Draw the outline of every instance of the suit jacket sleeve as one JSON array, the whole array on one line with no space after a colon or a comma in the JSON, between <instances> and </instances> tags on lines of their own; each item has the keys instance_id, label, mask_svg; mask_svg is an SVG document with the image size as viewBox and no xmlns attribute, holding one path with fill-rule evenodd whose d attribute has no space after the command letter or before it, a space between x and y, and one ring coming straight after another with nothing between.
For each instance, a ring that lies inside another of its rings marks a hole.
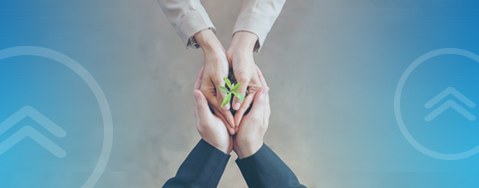
<instances>
[{"instance_id":1,"label":"suit jacket sleeve","mask_svg":"<svg viewBox=\"0 0 479 188\"><path fill-rule=\"evenodd\" d=\"M216 30L206 11L199 0L158 0L161 7L167 18L173 26L180 37L186 46L198 48L199 46L195 44L193 36L198 32L205 29L212 29L214 33Z\"/></svg>"},{"instance_id":2,"label":"suit jacket sleeve","mask_svg":"<svg viewBox=\"0 0 479 188\"><path fill-rule=\"evenodd\" d=\"M217 187L218 183L223 173L230 156L217 149L209 144L205 140L200 140L199 142L191 152L179 168L176 176L170 179L164 184L163 188L184 188L189 187L202 188Z\"/></svg>"},{"instance_id":3,"label":"suit jacket sleeve","mask_svg":"<svg viewBox=\"0 0 479 188\"><path fill-rule=\"evenodd\" d=\"M286 164L267 146L265 144L253 155L243 159L237 159L236 162L239 167L244 178L248 186L252 188L304 188L305 186L300 184L296 176Z\"/></svg>"},{"instance_id":4,"label":"suit jacket sleeve","mask_svg":"<svg viewBox=\"0 0 479 188\"><path fill-rule=\"evenodd\" d=\"M248 31L253 33L258 36L258 40L255 46L254 52L258 52L263 44L267 35L276 19L280 13L284 4L286 0L244 0L238 17L234 26L233 35L238 31Z\"/></svg>"}]
</instances>

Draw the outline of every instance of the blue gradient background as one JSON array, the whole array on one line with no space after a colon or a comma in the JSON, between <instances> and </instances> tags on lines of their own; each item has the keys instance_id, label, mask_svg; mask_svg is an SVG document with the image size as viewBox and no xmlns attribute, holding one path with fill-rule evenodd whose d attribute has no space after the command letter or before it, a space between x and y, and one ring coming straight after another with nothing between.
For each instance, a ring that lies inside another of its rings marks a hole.
<instances>
[{"instance_id":1,"label":"blue gradient background","mask_svg":"<svg viewBox=\"0 0 479 188\"><path fill-rule=\"evenodd\" d=\"M394 95L398 81L405 70L415 59L430 51L443 48L460 48L479 55L479 1L437 1L313 0L307 1L288 1L269 35L261 52L255 55L255 61L262 70L271 88L271 124L264 140L293 170L301 182L309 187L409 187L465 188L479 187L479 153L466 159L447 161L430 157L415 149L404 137L398 127L394 113ZM186 50L165 17L156 1L83 1L0 1L0 50L17 46L37 46L56 50L76 60L95 77L107 97L113 114L114 138L112 153L105 172L95 187L159 187L174 174L185 157L200 138L195 129L191 95L191 88L203 61L202 50ZM91 173L99 158L103 137L102 117L97 101L85 82L71 70L59 63L49 59L31 56L22 56L0 60L0 121L4 120L25 105L30 105L67 131L67 137L57 138L28 117L0 136L0 143L25 125L30 125L64 149L68 154L60 160L30 139L26 139L0 156L0 187L80 187ZM479 145L479 63L465 57L454 55L443 55L429 59L414 70L406 82L401 97L401 110L405 124L412 136L425 147L441 153L459 153ZM476 103L476 108L468 108L450 95L440 103L453 99L477 117L475 121L469 121L453 110L449 109L429 123L423 118L440 104L430 109L424 108L424 104L446 88L452 86ZM203 2L218 30L218 37L227 48L240 2L231 0L219 2ZM233 160L230 160L219 187L246 187Z\"/></svg>"}]
</instances>

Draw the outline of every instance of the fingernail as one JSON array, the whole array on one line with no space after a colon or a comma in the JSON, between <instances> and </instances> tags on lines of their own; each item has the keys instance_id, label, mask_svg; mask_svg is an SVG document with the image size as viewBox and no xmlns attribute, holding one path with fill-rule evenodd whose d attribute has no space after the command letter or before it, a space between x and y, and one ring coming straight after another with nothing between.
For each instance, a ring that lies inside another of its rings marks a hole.
<instances>
[{"instance_id":1,"label":"fingernail","mask_svg":"<svg viewBox=\"0 0 479 188\"><path fill-rule=\"evenodd\" d=\"M262 95L265 96L269 91L269 87L267 87L263 90Z\"/></svg>"},{"instance_id":2,"label":"fingernail","mask_svg":"<svg viewBox=\"0 0 479 188\"><path fill-rule=\"evenodd\" d=\"M225 110L229 110L230 106L230 103L228 103L222 108Z\"/></svg>"},{"instance_id":3,"label":"fingernail","mask_svg":"<svg viewBox=\"0 0 479 188\"><path fill-rule=\"evenodd\" d=\"M237 110L240 108L241 104L238 102L237 101L234 105L234 109Z\"/></svg>"}]
</instances>

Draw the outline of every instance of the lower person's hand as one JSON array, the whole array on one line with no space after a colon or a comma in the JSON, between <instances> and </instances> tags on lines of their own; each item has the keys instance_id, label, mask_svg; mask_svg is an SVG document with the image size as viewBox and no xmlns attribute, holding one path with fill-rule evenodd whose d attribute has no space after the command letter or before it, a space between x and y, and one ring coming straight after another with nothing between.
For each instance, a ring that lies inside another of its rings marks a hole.
<instances>
[{"instance_id":1,"label":"lower person's hand","mask_svg":"<svg viewBox=\"0 0 479 188\"><path fill-rule=\"evenodd\" d=\"M257 67L254 61L253 54L254 47L258 38L255 34L245 31L239 31L234 34L233 39L231 45L226 54L231 67L233 68L233 72L237 82L242 84L237 91L245 96L246 96L244 102L241 101L235 96L232 105L233 109L238 111L235 114L234 120L236 131L238 130L238 126L240 123L244 114L250 106L252 102L256 92L262 87L260 80L257 73ZM248 96L244 95L248 89Z\"/></svg>"},{"instance_id":2,"label":"lower person's hand","mask_svg":"<svg viewBox=\"0 0 479 188\"><path fill-rule=\"evenodd\" d=\"M193 93L194 97L196 124L199 133L204 140L211 145L229 155L232 150L233 146L232 136L229 134L225 124L222 119L212 113L209 107L208 102L203 93L199 90L201 87L201 82L204 69L202 68L195 83L195 84Z\"/></svg>"},{"instance_id":3,"label":"lower person's hand","mask_svg":"<svg viewBox=\"0 0 479 188\"><path fill-rule=\"evenodd\" d=\"M228 77L229 67L224 48L217 38L215 34L209 29L205 29L195 34L195 38L198 43L203 50L205 59L203 75L200 89L208 101L215 114L225 122L229 131L231 135L235 135L235 129L234 118L232 114L229 109L230 105L228 104L221 108L221 103L226 95L219 90L218 86L225 86L225 82L223 79L224 77Z\"/></svg>"},{"instance_id":4,"label":"lower person's hand","mask_svg":"<svg viewBox=\"0 0 479 188\"><path fill-rule=\"evenodd\" d=\"M254 96L254 100L253 105L249 113L243 117L239 126L239 129L233 141L233 148L237 155L239 159L242 159L250 156L254 154L262 147L263 143L263 138L269 124L269 119L271 112L269 101L269 97L268 93L269 89L263 76L260 70L257 68L257 73L260 77L261 82L263 86Z\"/></svg>"}]
</instances>

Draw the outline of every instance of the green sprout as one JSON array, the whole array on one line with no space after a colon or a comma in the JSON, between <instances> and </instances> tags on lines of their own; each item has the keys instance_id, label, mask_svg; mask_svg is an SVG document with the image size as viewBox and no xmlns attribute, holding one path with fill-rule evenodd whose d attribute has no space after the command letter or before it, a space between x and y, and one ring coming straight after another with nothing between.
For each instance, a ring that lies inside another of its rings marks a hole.
<instances>
[{"instance_id":1,"label":"green sprout","mask_svg":"<svg viewBox=\"0 0 479 188\"><path fill-rule=\"evenodd\" d=\"M238 92L238 88L240 87L241 83L237 83L236 85L232 85L229 79L225 77L223 79L228 87L228 88L222 86L218 86L221 92L227 94L222 103L221 106L222 107L229 103L232 97L231 95L233 94L235 96L242 102L244 101L244 95Z\"/></svg>"}]
</instances>

